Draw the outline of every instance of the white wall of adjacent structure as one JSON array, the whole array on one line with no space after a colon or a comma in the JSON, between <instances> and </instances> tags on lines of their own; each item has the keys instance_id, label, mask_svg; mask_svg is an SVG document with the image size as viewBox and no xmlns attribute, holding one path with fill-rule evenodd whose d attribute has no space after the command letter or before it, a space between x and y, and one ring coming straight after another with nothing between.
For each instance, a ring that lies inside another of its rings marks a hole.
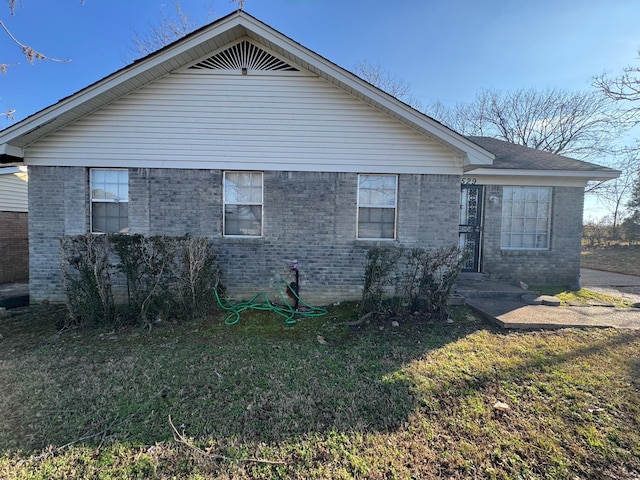
<instances>
[{"instance_id":1,"label":"white wall of adjacent structure","mask_svg":"<svg viewBox=\"0 0 640 480\"><path fill-rule=\"evenodd\" d=\"M0 168L0 211L17 212L28 212L28 197L27 174L25 168L9 167L4 168Z\"/></svg>"},{"instance_id":2,"label":"white wall of adjacent structure","mask_svg":"<svg viewBox=\"0 0 640 480\"><path fill-rule=\"evenodd\" d=\"M462 160L459 154L320 78L298 72L236 74L188 70L166 76L50 135L25 149L25 159L28 164L41 165L216 169L274 170L438 174L462 174Z\"/></svg>"}]
</instances>

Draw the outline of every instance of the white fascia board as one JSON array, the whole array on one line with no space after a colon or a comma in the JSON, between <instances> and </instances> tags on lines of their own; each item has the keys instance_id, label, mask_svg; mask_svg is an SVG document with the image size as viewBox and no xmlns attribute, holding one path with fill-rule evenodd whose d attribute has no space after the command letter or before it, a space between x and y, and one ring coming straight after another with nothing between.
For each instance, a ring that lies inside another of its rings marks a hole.
<instances>
[{"instance_id":1,"label":"white fascia board","mask_svg":"<svg viewBox=\"0 0 640 480\"><path fill-rule=\"evenodd\" d=\"M18 158L24 158L24 152L22 148L11 145L8 143L2 143L0 146L0 155L5 155Z\"/></svg>"},{"instance_id":2,"label":"white fascia board","mask_svg":"<svg viewBox=\"0 0 640 480\"><path fill-rule=\"evenodd\" d=\"M528 176L512 175L514 176L493 176L489 175L483 176L477 176L466 172L462 177L463 183L468 181L472 184L483 185L518 186L550 186L579 187L584 188L588 183L590 179L565 177L550 177Z\"/></svg>"},{"instance_id":3,"label":"white fascia board","mask_svg":"<svg viewBox=\"0 0 640 480\"><path fill-rule=\"evenodd\" d=\"M0 168L0 175L8 175L12 174L21 173L23 172L17 167L3 167L5 168Z\"/></svg>"},{"instance_id":4,"label":"white fascia board","mask_svg":"<svg viewBox=\"0 0 640 480\"><path fill-rule=\"evenodd\" d=\"M511 177L515 176L524 177L547 177L581 179L587 181L593 180L604 181L620 177L621 172L616 170L610 171L602 171L548 170L527 170L505 169L487 169L479 168L470 171L466 171L464 175L471 176L480 176Z\"/></svg>"}]
</instances>

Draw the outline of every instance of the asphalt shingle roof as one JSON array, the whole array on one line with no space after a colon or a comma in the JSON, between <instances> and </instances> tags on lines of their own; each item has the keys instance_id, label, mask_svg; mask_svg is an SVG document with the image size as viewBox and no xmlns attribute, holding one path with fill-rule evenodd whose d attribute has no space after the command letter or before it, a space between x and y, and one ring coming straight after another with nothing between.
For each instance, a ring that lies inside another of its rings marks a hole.
<instances>
[{"instance_id":1,"label":"asphalt shingle roof","mask_svg":"<svg viewBox=\"0 0 640 480\"><path fill-rule=\"evenodd\" d=\"M560 155L515 144L490 137L468 136L468 139L495 155L495 159L493 165L482 168L499 169L538 170L553 170L572 171L595 172L616 172L616 170L599 165L574 159Z\"/></svg>"}]
</instances>

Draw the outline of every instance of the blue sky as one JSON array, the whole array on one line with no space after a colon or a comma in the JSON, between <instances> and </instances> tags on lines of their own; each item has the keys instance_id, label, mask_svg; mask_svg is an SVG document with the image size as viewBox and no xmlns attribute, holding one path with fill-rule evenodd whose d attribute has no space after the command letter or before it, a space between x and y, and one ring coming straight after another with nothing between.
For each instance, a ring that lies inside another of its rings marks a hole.
<instances>
[{"instance_id":1,"label":"blue sky","mask_svg":"<svg viewBox=\"0 0 640 480\"><path fill-rule=\"evenodd\" d=\"M479 89L556 88L578 90L589 88L593 76L605 72L616 74L625 66L634 63L640 46L640 1L634 0L246 0L244 9L249 13L305 46L343 67L351 70L359 60L379 65L410 83L413 94L424 103L439 100L447 104L470 101ZM4 2L0 5L0 17L19 40L52 57L72 59L69 63L39 62L31 66L10 40L0 35L0 63L20 63L8 68L6 75L0 77L0 111L15 109L15 122L75 92L126 65L124 58L131 57L133 31L141 33L174 11L173 0L85 0L83 7L80 0L19 0L14 17ZM181 0L182 9L200 22L226 15L238 7L229 0ZM0 129L10 125L9 121L0 119Z\"/></svg>"}]
</instances>

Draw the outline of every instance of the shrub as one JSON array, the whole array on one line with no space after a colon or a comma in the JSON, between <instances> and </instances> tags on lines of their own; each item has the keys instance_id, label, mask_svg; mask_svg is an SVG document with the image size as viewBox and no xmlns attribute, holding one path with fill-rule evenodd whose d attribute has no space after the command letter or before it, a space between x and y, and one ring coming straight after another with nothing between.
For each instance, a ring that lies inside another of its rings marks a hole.
<instances>
[{"instance_id":1,"label":"shrub","mask_svg":"<svg viewBox=\"0 0 640 480\"><path fill-rule=\"evenodd\" d=\"M216 254L209 240L205 238L186 236L182 237L130 235L113 234L109 235L85 235L62 238L62 267L71 321L77 324L102 324L116 326L127 323L150 327L155 319L172 317L176 318L193 317L207 313L214 305L213 288L219 288L219 270L216 263ZM113 275L119 273L126 282L126 302L116 305L111 287Z\"/></svg>"},{"instance_id":2,"label":"shrub","mask_svg":"<svg viewBox=\"0 0 640 480\"><path fill-rule=\"evenodd\" d=\"M112 268L109 260L110 248L108 236L85 235L69 236L61 238L62 261L62 276L67 296L66 304L69 315L68 324L114 324L116 316L111 285Z\"/></svg>"},{"instance_id":3,"label":"shrub","mask_svg":"<svg viewBox=\"0 0 640 480\"><path fill-rule=\"evenodd\" d=\"M399 316L417 312L426 317L437 319L445 319L448 315L448 299L465 261L463 253L455 246L429 250L417 248L409 250L402 248L373 248L368 251L365 268L363 296L361 304L361 314L374 313L383 315L388 314Z\"/></svg>"}]
</instances>

